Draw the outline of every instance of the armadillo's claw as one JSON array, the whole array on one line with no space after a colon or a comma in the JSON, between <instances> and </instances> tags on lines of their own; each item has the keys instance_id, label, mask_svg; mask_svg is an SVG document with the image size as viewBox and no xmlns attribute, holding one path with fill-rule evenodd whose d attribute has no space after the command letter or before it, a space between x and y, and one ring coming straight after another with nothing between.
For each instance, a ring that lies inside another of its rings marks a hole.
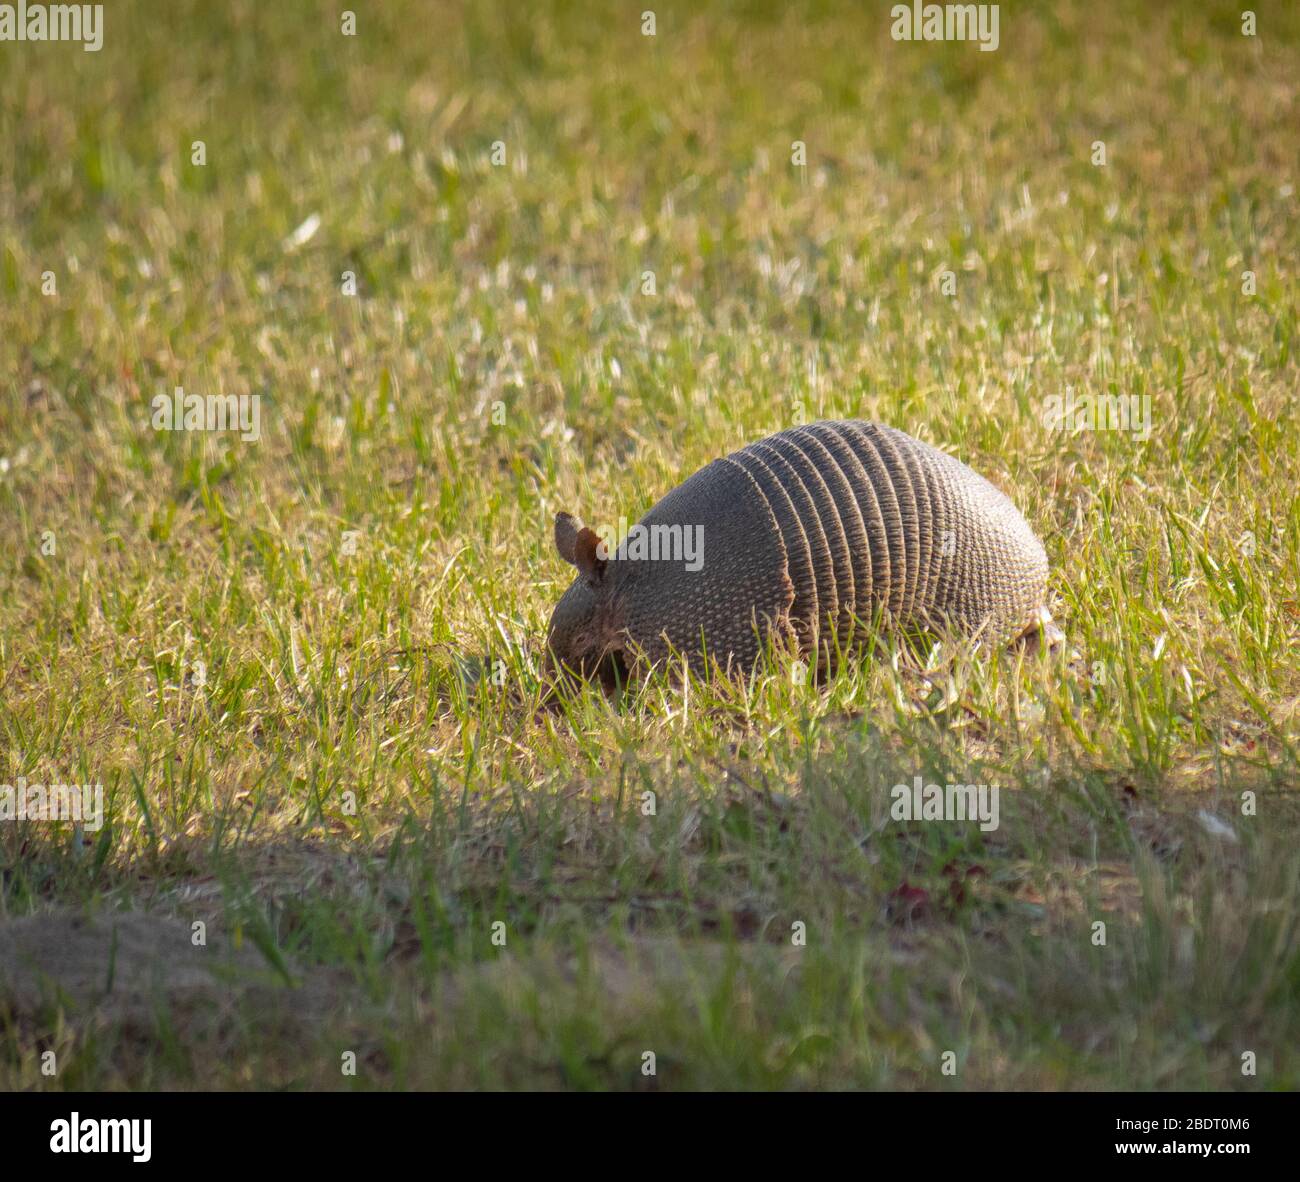
<instances>
[{"instance_id":1,"label":"armadillo's claw","mask_svg":"<svg viewBox=\"0 0 1300 1182\"><path fill-rule=\"evenodd\" d=\"M1028 625L1014 640L1013 644L1022 648L1027 655L1034 655L1045 648L1049 652L1057 652L1067 643L1067 636L1060 627L1055 624L1051 615L1046 607L1039 607L1034 613Z\"/></svg>"}]
</instances>

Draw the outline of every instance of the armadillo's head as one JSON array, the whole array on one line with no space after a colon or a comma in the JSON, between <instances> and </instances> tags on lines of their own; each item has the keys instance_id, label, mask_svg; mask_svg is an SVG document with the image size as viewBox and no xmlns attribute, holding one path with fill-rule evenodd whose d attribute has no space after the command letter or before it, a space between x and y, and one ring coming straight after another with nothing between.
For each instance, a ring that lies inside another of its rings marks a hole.
<instances>
[{"instance_id":1,"label":"armadillo's head","mask_svg":"<svg viewBox=\"0 0 1300 1182\"><path fill-rule=\"evenodd\" d=\"M554 534L556 547L561 557L578 569L578 575L555 607L549 626L547 647L553 667L587 679L598 675L606 685L626 679L622 600L614 578L607 576L608 555L601 537L572 515L563 512L557 515Z\"/></svg>"}]
</instances>

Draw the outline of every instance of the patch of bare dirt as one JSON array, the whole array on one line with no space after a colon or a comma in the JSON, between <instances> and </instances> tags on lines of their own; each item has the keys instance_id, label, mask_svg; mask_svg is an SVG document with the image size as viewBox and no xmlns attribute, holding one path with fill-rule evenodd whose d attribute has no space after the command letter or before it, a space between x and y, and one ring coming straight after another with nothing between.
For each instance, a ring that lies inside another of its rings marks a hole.
<instances>
[{"instance_id":1,"label":"patch of bare dirt","mask_svg":"<svg viewBox=\"0 0 1300 1182\"><path fill-rule=\"evenodd\" d=\"M530 993L552 996L576 993L582 986L593 987L615 1011L639 1013L663 998L666 989L682 996L711 992L726 978L729 969L760 968L782 980L797 971L801 955L798 949L756 944L725 945L676 938L639 936L616 942L605 939L591 944L583 956L557 949L532 949L523 957L508 953L496 960L446 974L441 982L443 1000L453 1009L487 987L514 1001Z\"/></svg>"},{"instance_id":2,"label":"patch of bare dirt","mask_svg":"<svg viewBox=\"0 0 1300 1182\"><path fill-rule=\"evenodd\" d=\"M254 948L231 949L220 944L194 945L189 924L179 919L142 912L88 914L58 910L0 923L0 1009L23 1025L42 1024L56 1011L131 1027L151 1027L161 1012L184 1022L202 1018L219 1026L237 1013L256 1012L260 1018L299 1021L323 1014L329 1001L322 981L311 975L292 989L273 972Z\"/></svg>"}]
</instances>

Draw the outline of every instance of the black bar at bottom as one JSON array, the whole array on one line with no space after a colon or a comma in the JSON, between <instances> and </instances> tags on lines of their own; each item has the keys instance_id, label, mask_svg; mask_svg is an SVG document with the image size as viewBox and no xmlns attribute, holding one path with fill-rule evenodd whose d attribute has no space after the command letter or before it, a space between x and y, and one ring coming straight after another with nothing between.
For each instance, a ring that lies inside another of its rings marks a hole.
<instances>
[{"instance_id":1,"label":"black bar at bottom","mask_svg":"<svg viewBox=\"0 0 1300 1182\"><path fill-rule=\"evenodd\" d=\"M171 1168L201 1163L210 1170L295 1166L372 1170L402 1159L427 1162L435 1171L446 1152L470 1153L495 1169L513 1160L525 1168L552 1168L567 1159L640 1170L713 1160L732 1168L749 1160L769 1171L779 1158L807 1167L832 1150L871 1169L911 1158L918 1167L949 1161L955 1169L1052 1162L1080 1166L1131 1163L1213 1161L1212 1169L1290 1161L1297 1105L1293 1093L1041 1093L631 1094L612 1095L393 1093L356 1092L327 1094L209 1093L123 1094L22 1093L4 1097L0 1149L8 1178L26 1177L23 1169L65 1164L96 1170L107 1164Z\"/></svg>"}]
</instances>

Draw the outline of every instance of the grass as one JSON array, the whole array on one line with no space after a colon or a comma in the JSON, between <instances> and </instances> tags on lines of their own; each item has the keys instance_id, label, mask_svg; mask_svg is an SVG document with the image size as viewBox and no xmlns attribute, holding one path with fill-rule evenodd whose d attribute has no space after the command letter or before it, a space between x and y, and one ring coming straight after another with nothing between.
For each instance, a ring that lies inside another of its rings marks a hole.
<instances>
[{"instance_id":1,"label":"grass","mask_svg":"<svg viewBox=\"0 0 1300 1182\"><path fill-rule=\"evenodd\" d=\"M227 985L214 1021L200 1021L173 991L142 1019L100 995L0 1001L0 1085L7 1087L1289 1089L1300 1086L1300 424L1296 394L1300 12L1259 4L1257 37L1242 37L1238 5L1003 5L1000 49L890 41L887 7L826 2L658 4L656 37L640 34L640 9L541 2L366 6L348 38L332 5L106 5L105 48L6 43L0 61L0 779L103 784L107 822L97 834L35 821L0 823L0 921L131 910L208 925L212 947L270 977ZM780 667L745 684L657 679L615 701L590 688L544 710L536 669L548 614L570 577L549 540L555 511L631 521L699 465L802 417L878 418L947 448L1007 490L1045 540L1054 612L1075 652L1031 658L943 645L918 668L888 643L823 684L799 685ZM889 790L914 778L1001 786L1000 827L891 821ZM151 399L174 389L260 397L261 437L151 430ZM1047 399L1065 393L1150 396L1151 434L1044 428Z\"/></svg>"}]
</instances>

